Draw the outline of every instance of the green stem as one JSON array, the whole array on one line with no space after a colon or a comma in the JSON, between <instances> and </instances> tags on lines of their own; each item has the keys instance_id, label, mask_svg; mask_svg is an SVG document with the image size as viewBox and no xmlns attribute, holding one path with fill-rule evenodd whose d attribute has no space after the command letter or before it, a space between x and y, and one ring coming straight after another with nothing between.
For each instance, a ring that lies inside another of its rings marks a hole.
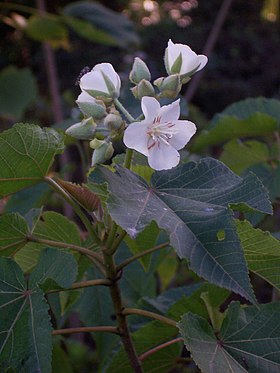
<instances>
[{"instance_id":1,"label":"green stem","mask_svg":"<svg viewBox=\"0 0 280 373\"><path fill-rule=\"evenodd\" d=\"M117 266L117 270L119 271L131 263L146 255L150 254L156 251L166 247L170 245L170 243L168 242L166 242L159 245L153 247L137 254L127 259L121 263Z\"/></svg>"},{"instance_id":2,"label":"green stem","mask_svg":"<svg viewBox=\"0 0 280 373\"><path fill-rule=\"evenodd\" d=\"M132 116L125 108L117 98L113 100L115 101L114 102L116 106L126 117L129 121L131 123L135 121L135 120Z\"/></svg>"},{"instance_id":3,"label":"green stem","mask_svg":"<svg viewBox=\"0 0 280 373\"><path fill-rule=\"evenodd\" d=\"M114 254L118 248L120 244L123 240L127 233L125 233L127 232L121 229L121 232L120 232L118 237L116 238L115 239L113 243L112 244L112 245L108 251L109 253Z\"/></svg>"},{"instance_id":4,"label":"green stem","mask_svg":"<svg viewBox=\"0 0 280 373\"><path fill-rule=\"evenodd\" d=\"M56 241L45 239L40 238L33 235L28 235L27 238L28 241L34 242L45 245L49 246L54 247L69 249L75 250L81 254L94 258L95 260L99 262L99 264L103 266L103 264L102 259L100 255L86 248L76 245L73 244Z\"/></svg>"},{"instance_id":5,"label":"green stem","mask_svg":"<svg viewBox=\"0 0 280 373\"><path fill-rule=\"evenodd\" d=\"M179 337L177 338L172 340L164 343L155 347L152 349L147 351L141 355L140 354L139 360L142 361L146 358L155 353L161 350L162 349L167 347L171 345L179 342L183 342L183 338Z\"/></svg>"},{"instance_id":6,"label":"green stem","mask_svg":"<svg viewBox=\"0 0 280 373\"><path fill-rule=\"evenodd\" d=\"M164 316L157 314L156 313L140 309L132 308L125 308L122 310L122 314L125 315L138 315L143 316L157 320L169 325L176 327L177 327L177 322Z\"/></svg>"},{"instance_id":7,"label":"green stem","mask_svg":"<svg viewBox=\"0 0 280 373\"><path fill-rule=\"evenodd\" d=\"M96 233L92 224L84 213L80 207L63 188L53 179L47 176L44 179L54 190L64 198L64 200L68 202L72 207L75 212L79 217L82 222L86 228L88 232L94 241L99 245L101 244L100 240Z\"/></svg>"},{"instance_id":8,"label":"green stem","mask_svg":"<svg viewBox=\"0 0 280 373\"><path fill-rule=\"evenodd\" d=\"M97 326L95 327L80 327L76 328L58 329L53 331L52 334L52 335L56 335L71 334L85 332L107 332L117 334L119 334L117 328L112 326Z\"/></svg>"},{"instance_id":9,"label":"green stem","mask_svg":"<svg viewBox=\"0 0 280 373\"><path fill-rule=\"evenodd\" d=\"M95 286L103 285L104 286L110 286L112 282L107 279L97 279L95 280L91 280L79 282L74 283L70 288L58 289L54 289L47 291L48 295L50 293L54 293L66 291L76 290L88 287Z\"/></svg>"},{"instance_id":10,"label":"green stem","mask_svg":"<svg viewBox=\"0 0 280 373\"><path fill-rule=\"evenodd\" d=\"M116 315L116 319L118 324L118 329L123 343L124 349L126 352L131 365L135 373L143 373L142 367L140 362L129 332L128 325L126 320L126 316L122 312L124 307L122 301L121 295L118 283L118 275L114 261L113 256L106 253L104 249L103 254L104 261L106 268L107 279L113 282L110 287L110 292Z\"/></svg>"},{"instance_id":11,"label":"green stem","mask_svg":"<svg viewBox=\"0 0 280 373\"><path fill-rule=\"evenodd\" d=\"M130 169L133 155L133 149L128 149L127 147L126 152L124 163L124 167L128 169Z\"/></svg>"}]
</instances>

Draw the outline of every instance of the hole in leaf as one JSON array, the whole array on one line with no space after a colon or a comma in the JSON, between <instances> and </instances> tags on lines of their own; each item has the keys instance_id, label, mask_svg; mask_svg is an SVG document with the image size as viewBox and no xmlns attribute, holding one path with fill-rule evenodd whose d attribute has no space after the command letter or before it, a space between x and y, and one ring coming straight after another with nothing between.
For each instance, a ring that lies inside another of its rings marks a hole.
<instances>
[{"instance_id":1,"label":"hole in leaf","mask_svg":"<svg viewBox=\"0 0 280 373\"><path fill-rule=\"evenodd\" d=\"M217 237L218 241L223 241L225 238L225 231L222 229L217 232Z\"/></svg>"}]
</instances>

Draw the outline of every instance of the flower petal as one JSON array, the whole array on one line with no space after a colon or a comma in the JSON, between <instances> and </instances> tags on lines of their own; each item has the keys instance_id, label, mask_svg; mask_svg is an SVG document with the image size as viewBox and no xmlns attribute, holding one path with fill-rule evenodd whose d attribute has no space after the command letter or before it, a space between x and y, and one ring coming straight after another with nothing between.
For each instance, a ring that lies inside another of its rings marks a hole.
<instances>
[{"instance_id":1,"label":"flower petal","mask_svg":"<svg viewBox=\"0 0 280 373\"><path fill-rule=\"evenodd\" d=\"M158 101L154 98L152 97L144 96L142 99L141 103L141 107L146 120L150 120L153 121L153 120L158 114L160 109L160 105Z\"/></svg>"},{"instance_id":2,"label":"flower petal","mask_svg":"<svg viewBox=\"0 0 280 373\"><path fill-rule=\"evenodd\" d=\"M84 91L82 91L82 92L78 97L76 101L77 103L81 103L85 102L88 103L94 103L96 102L94 98Z\"/></svg>"},{"instance_id":3,"label":"flower petal","mask_svg":"<svg viewBox=\"0 0 280 373\"><path fill-rule=\"evenodd\" d=\"M89 91L99 91L108 94L108 89L101 72L99 71L92 71L88 73L84 75L83 75L80 81L80 86L82 90Z\"/></svg>"},{"instance_id":4,"label":"flower petal","mask_svg":"<svg viewBox=\"0 0 280 373\"><path fill-rule=\"evenodd\" d=\"M197 59L200 64L198 69L196 70L199 71L207 64L208 60L207 56L203 55L198 55L198 59Z\"/></svg>"},{"instance_id":5,"label":"flower petal","mask_svg":"<svg viewBox=\"0 0 280 373\"><path fill-rule=\"evenodd\" d=\"M161 118L161 123L172 121L174 121L178 119L180 115L180 99L178 99L170 104L161 107L158 114Z\"/></svg>"},{"instance_id":6,"label":"flower petal","mask_svg":"<svg viewBox=\"0 0 280 373\"><path fill-rule=\"evenodd\" d=\"M176 132L169 140L169 144L173 147L178 150L182 149L190 140L192 137L196 132L196 127L194 123L190 121L184 120L177 120L179 121L174 121L175 126L173 127Z\"/></svg>"},{"instance_id":7,"label":"flower petal","mask_svg":"<svg viewBox=\"0 0 280 373\"><path fill-rule=\"evenodd\" d=\"M149 124L144 121L140 121L142 122L137 122L130 124L128 128L125 130L123 139L124 143L128 148L137 150L139 152L145 155L146 156L148 156L148 151L147 147L148 141L147 128Z\"/></svg>"},{"instance_id":8,"label":"flower petal","mask_svg":"<svg viewBox=\"0 0 280 373\"><path fill-rule=\"evenodd\" d=\"M149 149L148 160L150 167L156 170L164 170L172 168L178 165L178 164L180 160L180 156L177 150L175 149L170 145L168 145L162 142L158 142L153 147Z\"/></svg>"},{"instance_id":9,"label":"flower petal","mask_svg":"<svg viewBox=\"0 0 280 373\"><path fill-rule=\"evenodd\" d=\"M116 72L113 67L110 63L101 63L94 66L93 71L102 71L111 81L115 88L118 93L119 91L121 86L121 82L119 76Z\"/></svg>"}]
</instances>

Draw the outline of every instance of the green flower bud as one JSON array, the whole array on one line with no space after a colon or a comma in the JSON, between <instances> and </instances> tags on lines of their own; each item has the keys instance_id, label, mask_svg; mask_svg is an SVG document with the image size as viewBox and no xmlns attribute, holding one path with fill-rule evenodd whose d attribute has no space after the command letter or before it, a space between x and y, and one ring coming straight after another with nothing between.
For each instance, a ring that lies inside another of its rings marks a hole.
<instances>
[{"instance_id":1,"label":"green flower bud","mask_svg":"<svg viewBox=\"0 0 280 373\"><path fill-rule=\"evenodd\" d=\"M106 108L103 102L95 99L85 92L82 92L78 97L78 98L76 102L83 114L96 120L100 120L106 116Z\"/></svg>"},{"instance_id":2,"label":"green flower bud","mask_svg":"<svg viewBox=\"0 0 280 373\"><path fill-rule=\"evenodd\" d=\"M149 81L142 79L139 84L131 89L132 92L135 98L140 99L142 99L142 97L147 96L154 97L155 95L155 91L153 86Z\"/></svg>"},{"instance_id":3,"label":"green flower bud","mask_svg":"<svg viewBox=\"0 0 280 373\"><path fill-rule=\"evenodd\" d=\"M139 58L137 57L136 57L133 64L132 69L129 75L129 78L132 83L136 84L140 83L140 81L144 79L148 81L152 80L151 79L151 75L149 70L145 62Z\"/></svg>"},{"instance_id":4,"label":"green flower bud","mask_svg":"<svg viewBox=\"0 0 280 373\"><path fill-rule=\"evenodd\" d=\"M96 130L96 124L92 118L87 118L73 125L66 130L66 134L77 139L84 140L88 140L93 138Z\"/></svg>"},{"instance_id":5,"label":"green flower bud","mask_svg":"<svg viewBox=\"0 0 280 373\"><path fill-rule=\"evenodd\" d=\"M174 74L167 77L162 81L159 87L159 89L161 93L161 97L174 98L176 98L180 91L182 86L181 82L180 77L178 74Z\"/></svg>"},{"instance_id":6,"label":"green flower bud","mask_svg":"<svg viewBox=\"0 0 280 373\"><path fill-rule=\"evenodd\" d=\"M90 145L94 150L92 157L92 166L96 165L98 163L103 163L107 160L111 158L114 152L114 149L111 142L106 142L108 141L94 139L94 140L90 142Z\"/></svg>"},{"instance_id":7,"label":"green flower bud","mask_svg":"<svg viewBox=\"0 0 280 373\"><path fill-rule=\"evenodd\" d=\"M154 85L160 89L161 86L165 78L163 77L159 77L161 78L157 78L153 83Z\"/></svg>"},{"instance_id":8,"label":"green flower bud","mask_svg":"<svg viewBox=\"0 0 280 373\"><path fill-rule=\"evenodd\" d=\"M105 126L106 126L112 131L118 131L124 126L123 124L123 120L120 115L114 114L108 114L105 119L104 122Z\"/></svg>"}]
</instances>

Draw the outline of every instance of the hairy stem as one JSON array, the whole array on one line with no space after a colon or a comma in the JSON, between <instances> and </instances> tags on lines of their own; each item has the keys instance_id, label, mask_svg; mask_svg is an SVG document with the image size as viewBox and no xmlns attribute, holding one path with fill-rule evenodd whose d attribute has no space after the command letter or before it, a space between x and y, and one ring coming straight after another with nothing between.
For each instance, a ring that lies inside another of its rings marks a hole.
<instances>
[{"instance_id":1,"label":"hairy stem","mask_svg":"<svg viewBox=\"0 0 280 373\"><path fill-rule=\"evenodd\" d=\"M177 327L177 323L176 321L161 315L157 314L156 313L140 309L132 308L125 308L122 310L122 314L125 315L138 315L154 319L160 321L164 323L172 326Z\"/></svg>"},{"instance_id":2,"label":"hairy stem","mask_svg":"<svg viewBox=\"0 0 280 373\"><path fill-rule=\"evenodd\" d=\"M150 254L156 251L166 247L170 245L169 241L164 243L160 244L144 251L137 254L127 259L117 266L117 271L119 271L131 263L141 258L146 255Z\"/></svg>"},{"instance_id":3,"label":"hairy stem","mask_svg":"<svg viewBox=\"0 0 280 373\"><path fill-rule=\"evenodd\" d=\"M143 373L141 365L131 338L126 319L126 317L123 313L123 307L121 295L120 290L118 284L118 273L115 265L113 256L106 254L106 248L103 252L104 262L106 267L107 279L113 282L110 287L110 292L114 307L115 310L119 333L121 337L123 344L125 350L128 356L131 366L134 370L135 373Z\"/></svg>"},{"instance_id":4,"label":"hairy stem","mask_svg":"<svg viewBox=\"0 0 280 373\"><path fill-rule=\"evenodd\" d=\"M56 241L45 239L43 239L33 235L28 235L27 238L28 241L34 242L42 244L53 247L57 247L62 248L75 250L81 254L88 256L93 258L99 262L99 264L103 265L102 259L100 255L86 248L77 245L65 243L64 242Z\"/></svg>"},{"instance_id":5,"label":"hairy stem","mask_svg":"<svg viewBox=\"0 0 280 373\"><path fill-rule=\"evenodd\" d=\"M59 329L52 331L52 335L56 335L71 334L85 332L107 332L117 334L119 334L118 329L118 328L111 326L97 326L95 327L83 327L73 328Z\"/></svg>"},{"instance_id":6,"label":"hairy stem","mask_svg":"<svg viewBox=\"0 0 280 373\"><path fill-rule=\"evenodd\" d=\"M50 293L55 293L59 292L75 290L82 289L87 287L103 285L104 286L110 286L112 282L107 279L97 279L95 280L91 280L79 282L74 283L70 288L58 289L54 289L47 291L48 295Z\"/></svg>"},{"instance_id":7,"label":"hairy stem","mask_svg":"<svg viewBox=\"0 0 280 373\"><path fill-rule=\"evenodd\" d=\"M183 340L184 339L180 337L178 338L177 338L162 344L157 346L152 349L147 351L141 355L140 354L139 360L142 361L146 358L155 353L161 350L162 349L167 347L175 343L182 342Z\"/></svg>"},{"instance_id":8,"label":"hairy stem","mask_svg":"<svg viewBox=\"0 0 280 373\"><path fill-rule=\"evenodd\" d=\"M55 180L50 177L46 176L44 179L50 186L70 204L75 212L79 217L82 222L86 228L88 232L92 238L97 244L101 243L99 238L96 233L92 224L87 217L80 207L71 197Z\"/></svg>"},{"instance_id":9,"label":"hairy stem","mask_svg":"<svg viewBox=\"0 0 280 373\"><path fill-rule=\"evenodd\" d=\"M113 100L115 101L114 102L116 106L124 115L129 121L130 123L135 121L135 120L132 116L125 108L117 98Z\"/></svg>"}]
</instances>

